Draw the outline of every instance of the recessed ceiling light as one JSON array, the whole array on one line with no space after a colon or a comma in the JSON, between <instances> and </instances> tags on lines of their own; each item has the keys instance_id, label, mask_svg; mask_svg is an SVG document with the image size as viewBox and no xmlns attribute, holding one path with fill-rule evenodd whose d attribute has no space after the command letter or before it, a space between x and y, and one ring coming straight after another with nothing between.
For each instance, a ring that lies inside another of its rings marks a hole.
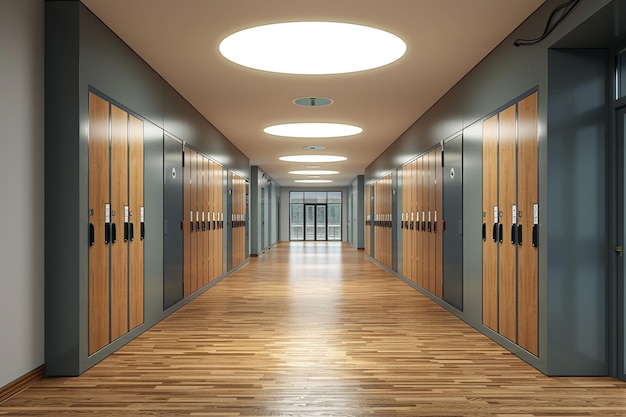
<instances>
[{"instance_id":1,"label":"recessed ceiling light","mask_svg":"<svg viewBox=\"0 0 626 417\"><path fill-rule=\"evenodd\" d=\"M293 103L299 106L308 107L322 107L327 106L333 103L332 99L320 97L304 97L293 100Z\"/></svg>"},{"instance_id":2,"label":"recessed ceiling light","mask_svg":"<svg viewBox=\"0 0 626 417\"><path fill-rule=\"evenodd\" d=\"M296 180L293 182L300 183L330 183L334 181L332 180L311 179L309 180Z\"/></svg>"},{"instance_id":3,"label":"recessed ceiling light","mask_svg":"<svg viewBox=\"0 0 626 417\"><path fill-rule=\"evenodd\" d=\"M339 174L339 171L327 170L298 170L294 171L289 171L289 174L300 175L330 175Z\"/></svg>"},{"instance_id":4,"label":"recessed ceiling light","mask_svg":"<svg viewBox=\"0 0 626 417\"><path fill-rule=\"evenodd\" d=\"M293 155L289 156L283 156L279 158L281 161L292 162L312 163L331 162L338 162L347 160L347 157L342 156L328 155Z\"/></svg>"},{"instance_id":5,"label":"recessed ceiling light","mask_svg":"<svg viewBox=\"0 0 626 417\"><path fill-rule=\"evenodd\" d=\"M307 145L309 146L304 146L303 149L310 150L322 150L326 148L325 146L311 145Z\"/></svg>"},{"instance_id":6,"label":"recessed ceiling light","mask_svg":"<svg viewBox=\"0 0 626 417\"><path fill-rule=\"evenodd\" d=\"M334 22L287 22L254 27L231 34L220 43L219 50L224 57L242 66L260 70L281 73L318 75L356 72L380 67L392 63L404 55L407 49L405 42L394 34L375 28L353 24Z\"/></svg>"},{"instance_id":7,"label":"recessed ceiling light","mask_svg":"<svg viewBox=\"0 0 626 417\"><path fill-rule=\"evenodd\" d=\"M286 137L307 138L327 138L351 136L361 133L363 129L357 126L334 123L291 123L271 126L265 128L264 132L271 135Z\"/></svg>"}]
</instances>

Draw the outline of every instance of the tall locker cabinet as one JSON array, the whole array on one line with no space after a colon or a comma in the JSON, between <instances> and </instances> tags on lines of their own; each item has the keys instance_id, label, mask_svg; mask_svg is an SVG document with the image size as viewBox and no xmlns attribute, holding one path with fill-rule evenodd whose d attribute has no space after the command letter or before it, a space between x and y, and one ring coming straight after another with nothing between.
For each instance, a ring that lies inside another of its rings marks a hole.
<instances>
[{"instance_id":1,"label":"tall locker cabinet","mask_svg":"<svg viewBox=\"0 0 626 417\"><path fill-rule=\"evenodd\" d=\"M537 248L538 228L537 121L537 93L535 92L499 112L483 122L483 324L535 355L538 355L538 255Z\"/></svg>"},{"instance_id":2,"label":"tall locker cabinet","mask_svg":"<svg viewBox=\"0 0 626 417\"><path fill-rule=\"evenodd\" d=\"M143 121L90 91L89 96L89 315L89 354L92 354L139 325L143 323L144 285L143 255L144 222L143 193Z\"/></svg>"}]
</instances>

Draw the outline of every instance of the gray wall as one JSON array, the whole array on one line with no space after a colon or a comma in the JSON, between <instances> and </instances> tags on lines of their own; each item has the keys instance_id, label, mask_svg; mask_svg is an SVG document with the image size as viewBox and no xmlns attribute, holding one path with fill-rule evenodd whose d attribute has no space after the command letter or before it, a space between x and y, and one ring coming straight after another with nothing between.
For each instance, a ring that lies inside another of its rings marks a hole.
<instances>
[{"instance_id":1,"label":"gray wall","mask_svg":"<svg viewBox=\"0 0 626 417\"><path fill-rule=\"evenodd\" d=\"M78 1L46 1L46 169L46 363L50 375L76 375L93 365L187 302L189 297L163 312L163 132L184 142L223 165L225 170L235 171L248 178L250 174L249 160L99 20ZM88 248L86 238L88 231L88 92L90 88L145 119L145 185L146 234L145 247L145 323L91 356L87 355Z\"/></svg>"},{"instance_id":2,"label":"gray wall","mask_svg":"<svg viewBox=\"0 0 626 417\"><path fill-rule=\"evenodd\" d=\"M258 255L277 243L278 229L278 204L280 188L270 177L257 166L251 166L250 193L250 255ZM264 213L262 213L262 197L264 194Z\"/></svg>"},{"instance_id":3,"label":"gray wall","mask_svg":"<svg viewBox=\"0 0 626 417\"><path fill-rule=\"evenodd\" d=\"M350 225L350 228L348 238L348 243L352 246L358 249L364 249L365 208L364 205L364 175L359 175L349 184L347 193L348 199L345 208L347 212L347 221ZM349 209L348 201L352 208L350 213Z\"/></svg>"},{"instance_id":4,"label":"gray wall","mask_svg":"<svg viewBox=\"0 0 626 417\"><path fill-rule=\"evenodd\" d=\"M605 336L605 318L602 314L607 260L600 255L606 235L602 208L595 202L579 198L577 192L563 194L562 184L568 184L568 188L594 191L593 196L604 199L606 134L598 124L598 115L584 114L593 131L562 131L563 138L554 137L563 125L548 125L548 115L558 118L564 113L576 113L579 100L565 102L549 95L576 88L581 105L588 93L594 101L606 84L599 72L608 73L607 61L595 52L569 60L548 61L548 49L609 3L609 9L601 12L604 17L569 40L568 47L574 47L581 42L596 48L607 47L599 37L610 37L605 28L614 28L613 18L617 15L612 5L624 5L624 0L582 1L543 43L516 48L512 41L517 38L534 38L542 33L549 15L563 1L548 0L544 5L496 48L365 170L365 181L369 182L400 166L439 142L461 133L464 139L463 240L463 288L464 312L457 312L441 300L435 300L473 326L542 371L554 374L596 374L605 372L603 342L591 342L586 332L586 326L600 326L591 331L595 338ZM482 120L525 93L536 88L539 92L539 142L540 270L539 275L540 297L540 352L537 358L482 325L482 247L481 243L482 207ZM559 243L564 234L550 235L554 227L563 230L561 224L575 214L569 214L549 227L546 219L555 218L570 205L580 205L580 210L598 215L596 225L567 231L568 244L560 248ZM575 282L565 279L564 258L558 254L567 251L567 263L591 279L577 288L557 295L559 291ZM548 329L558 329L558 319L575 321L548 338ZM574 79L565 77L573 66L580 65ZM584 291L597 296L593 301L580 299ZM579 159L582 153L588 157L591 170ZM579 145L569 148L572 139L579 136ZM548 75L551 83L560 82L560 86L549 90ZM564 355L566 351L575 352L572 356ZM562 151L567 151L562 159L558 157ZM598 41L591 45L590 38ZM573 291L572 298L565 296Z\"/></svg>"},{"instance_id":5,"label":"gray wall","mask_svg":"<svg viewBox=\"0 0 626 417\"><path fill-rule=\"evenodd\" d=\"M0 332L2 339L0 346L0 387L31 371L44 363L44 214L44 110L43 77L44 39L43 35L44 5L42 0L1 0L0 5L0 109L0 125L2 132L3 149L0 153L0 189L4 198L0 218L0 264L2 268L0 283Z\"/></svg>"}]
</instances>

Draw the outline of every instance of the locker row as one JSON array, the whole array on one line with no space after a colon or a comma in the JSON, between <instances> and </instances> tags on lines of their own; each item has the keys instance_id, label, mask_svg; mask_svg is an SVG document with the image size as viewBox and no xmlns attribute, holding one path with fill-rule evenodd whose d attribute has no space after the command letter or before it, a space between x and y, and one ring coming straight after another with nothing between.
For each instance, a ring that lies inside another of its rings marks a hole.
<instances>
[{"instance_id":1,"label":"locker row","mask_svg":"<svg viewBox=\"0 0 626 417\"><path fill-rule=\"evenodd\" d=\"M224 217L223 212L223 167L185 144L184 151L184 191L183 195L184 203L183 235L184 243L184 269L183 292L185 297L195 292L223 274L222 250Z\"/></svg>"},{"instance_id":2,"label":"locker row","mask_svg":"<svg viewBox=\"0 0 626 417\"><path fill-rule=\"evenodd\" d=\"M233 223L232 236L232 265L236 266L244 262L246 255L246 215L248 206L247 183L246 179L236 174L233 174L232 185L232 219Z\"/></svg>"},{"instance_id":3,"label":"locker row","mask_svg":"<svg viewBox=\"0 0 626 417\"><path fill-rule=\"evenodd\" d=\"M442 146L438 147L406 164L400 171L401 181L402 208L401 219L402 253L402 272L403 276L440 298L443 296L442 257L442 234L446 224L443 220L442 199L443 170L442 165Z\"/></svg>"},{"instance_id":4,"label":"locker row","mask_svg":"<svg viewBox=\"0 0 626 417\"><path fill-rule=\"evenodd\" d=\"M143 163L143 121L90 91L89 99L89 233L88 324L89 328L88 351L91 355L144 322L144 251L145 225Z\"/></svg>"},{"instance_id":5,"label":"locker row","mask_svg":"<svg viewBox=\"0 0 626 417\"><path fill-rule=\"evenodd\" d=\"M483 153L482 177L483 181L482 239L483 253L482 319L483 325L538 357L538 240L539 232L538 179L538 109L537 92L532 92L482 121ZM463 287L462 276L456 276L461 269L463 245L462 207L451 207L462 200L462 147L457 144L460 136L436 147L399 168L397 172L399 222L397 239L402 243L397 267L393 266L392 251L393 227L392 206L393 191L391 174L379 179L365 189L365 253L437 297L462 310L463 300ZM444 151L449 143L453 150L452 155L458 166L444 162ZM446 209L453 214L452 224L458 225L452 233L446 231ZM443 195L448 189L447 200ZM450 207L444 207L445 200Z\"/></svg>"}]
</instances>

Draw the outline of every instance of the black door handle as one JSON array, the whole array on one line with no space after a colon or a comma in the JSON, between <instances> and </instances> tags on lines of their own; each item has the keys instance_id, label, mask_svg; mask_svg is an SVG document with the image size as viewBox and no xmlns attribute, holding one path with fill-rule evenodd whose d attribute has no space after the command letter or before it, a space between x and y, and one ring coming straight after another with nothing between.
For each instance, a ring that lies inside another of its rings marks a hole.
<instances>
[{"instance_id":1,"label":"black door handle","mask_svg":"<svg viewBox=\"0 0 626 417\"><path fill-rule=\"evenodd\" d=\"M130 241L134 241L134 223L131 222L130 225Z\"/></svg>"},{"instance_id":2,"label":"black door handle","mask_svg":"<svg viewBox=\"0 0 626 417\"><path fill-rule=\"evenodd\" d=\"M125 222L124 225L124 242L128 242L129 238L130 229L129 228L129 222Z\"/></svg>"},{"instance_id":3,"label":"black door handle","mask_svg":"<svg viewBox=\"0 0 626 417\"><path fill-rule=\"evenodd\" d=\"M93 223L90 223L89 226L89 245L92 246L95 244L95 228Z\"/></svg>"},{"instance_id":4,"label":"black door handle","mask_svg":"<svg viewBox=\"0 0 626 417\"><path fill-rule=\"evenodd\" d=\"M522 224L519 224L517 230L517 237L518 245L522 246Z\"/></svg>"},{"instance_id":5,"label":"black door handle","mask_svg":"<svg viewBox=\"0 0 626 417\"><path fill-rule=\"evenodd\" d=\"M145 223L143 222L141 222L140 227L140 240L144 240L145 234Z\"/></svg>"},{"instance_id":6,"label":"black door handle","mask_svg":"<svg viewBox=\"0 0 626 417\"><path fill-rule=\"evenodd\" d=\"M439 222L435 221L433 226L434 230L434 233L437 233L437 223Z\"/></svg>"},{"instance_id":7,"label":"black door handle","mask_svg":"<svg viewBox=\"0 0 626 417\"><path fill-rule=\"evenodd\" d=\"M113 223L111 225L111 241L112 243L116 243L116 225L117 224Z\"/></svg>"},{"instance_id":8,"label":"black door handle","mask_svg":"<svg viewBox=\"0 0 626 417\"><path fill-rule=\"evenodd\" d=\"M482 237L483 241L486 241L486 223L483 223L482 226Z\"/></svg>"},{"instance_id":9,"label":"black door handle","mask_svg":"<svg viewBox=\"0 0 626 417\"><path fill-rule=\"evenodd\" d=\"M538 225L536 224L533 225L532 234L532 245L533 247L537 247L538 245Z\"/></svg>"},{"instance_id":10,"label":"black door handle","mask_svg":"<svg viewBox=\"0 0 626 417\"><path fill-rule=\"evenodd\" d=\"M204 221L202 221L202 231L206 231L206 222Z\"/></svg>"},{"instance_id":11,"label":"black door handle","mask_svg":"<svg viewBox=\"0 0 626 417\"><path fill-rule=\"evenodd\" d=\"M511 229L511 244L515 245L516 243L516 225L514 224L512 224Z\"/></svg>"},{"instance_id":12,"label":"black door handle","mask_svg":"<svg viewBox=\"0 0 626 417\"><path fill-rule=\"evenodd\" d=\"M498 223L494 223L493 225L492 236L493 241L496 242L498 241Z\"/></svg>"},{"instance_id":13,"label":"black door handle","mask_svg":"<svg viewBox=\"0 0 626 417\"><path fill-rule=\"evenodd\" d=\"M499 243L502 243L503 241L503 224L499 224L499 232L498 230L499 236Z\"/></svg>"}]
</instances>

